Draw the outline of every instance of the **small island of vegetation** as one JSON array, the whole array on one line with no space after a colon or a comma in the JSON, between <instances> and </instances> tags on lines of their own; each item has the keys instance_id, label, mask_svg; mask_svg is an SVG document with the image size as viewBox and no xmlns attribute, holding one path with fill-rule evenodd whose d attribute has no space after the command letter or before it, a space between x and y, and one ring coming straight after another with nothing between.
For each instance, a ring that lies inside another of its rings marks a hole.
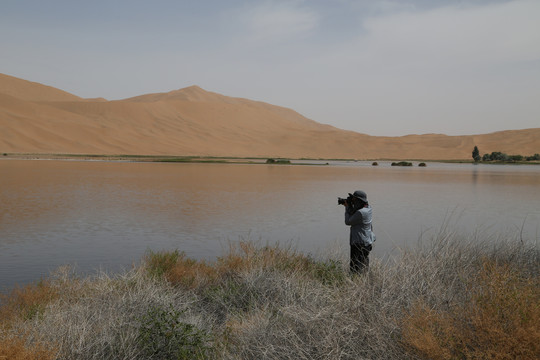
<instances>
[{"instance_id":1,"label":"small island of vegetation","mask_svg":"<svg viewBox=\"0 0 540 360\"><path fill-rule=\"evenodd\" d=\"M391 166L403 166L408 167L414 165L410 162L405 161L401 161L399 162L393 162L392 161Z\"/></svg>"},{"instance_id":2,"label":"small island of vegetation","mask_svg":"<svg viewBox=\"0 0 540 360\"><path fill-rule=\"evenodd\" d=\"M537 153L533 155L528 156L518 155L509 155L505 153L496 151L489 153L487 153L481 156L479 150L477 146L475 146L472 153L472 157L475 163L483 162L486 163L514 163L535 162L540 161L540 154Z\"/></svg>"},{"instance_id":3,"label":"small island of vegetation","mask_svg":"<svg viewBox=\"0 0 540 360\"><path fill-rule=\"evenodd\" d=\"M267 165L268 164L291 164L291 161L287 159L278 159L270 158L266 160Z\"/></svg>"}]
</instances>

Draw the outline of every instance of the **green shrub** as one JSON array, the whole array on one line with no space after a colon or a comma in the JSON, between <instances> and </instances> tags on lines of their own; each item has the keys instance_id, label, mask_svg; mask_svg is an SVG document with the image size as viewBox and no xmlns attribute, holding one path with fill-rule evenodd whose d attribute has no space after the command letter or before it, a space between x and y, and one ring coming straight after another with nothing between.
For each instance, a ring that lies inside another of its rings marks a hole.
<instances>
[{"instance_id":1,"label":"green shrub","mask_svg":"<svg viewBox=\"0 0 540 360\"><path fill-rule=\"evenodd\" d=\"M392 166L412 166L412 163L410 162L402 161L400 162L396 162L398 163L394 162L390 165Z\"/></svg>"},{"instance_id":2,"label":"green shrub","mask_svg":"<svg viewBox=\"0 0 540 360\"><path fill-rule=\"evenodd\" d=\"M270 158L266 160L267 165L268 164L290 164L291 162L290 160L286 159L276 159Z\"/></svg>"},{"instance_id":3,"label":"green shrub","mask_svg":"<svg viewBox=\"0 0 540 360\"><path fill-rule=\"evenodd\" d=\"M205 344L209 338L207 334L193 325L181 321L180 318L183 312L176 310L171 305L170 308L155 307L151 309L142 317L140 325L138 339L137 343L147 358L158 359L206 359L211 349Z\"/></svg>"},{"instance_id":4,"label":"green shrub","mask_svg":"<svg viewBox=\"0 0 540 360\"><path fill-rule=\"evenodd\" d=\"M515 161L523 161L524 159L525 158L521 155L510 155L510 160Z\"/></svg>"}]
</instances>

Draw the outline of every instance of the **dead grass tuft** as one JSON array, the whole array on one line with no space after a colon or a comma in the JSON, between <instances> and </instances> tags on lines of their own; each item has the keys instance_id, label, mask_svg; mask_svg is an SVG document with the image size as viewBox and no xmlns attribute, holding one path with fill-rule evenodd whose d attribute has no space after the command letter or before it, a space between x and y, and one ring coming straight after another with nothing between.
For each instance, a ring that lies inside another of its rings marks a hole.
<instances>
[{"instance_id":1,"label":"dead grass tuft","mask_svg":"<svg viewBox=\"0 0 540 360\"><path fill-rule=\"evenodd\" d=\"M215 282L218 276L215 268L207 264L203 261L198 261L188 258L183 254L178 257L175 264L164 274L166 279L174 285L179 285L186 288L191 289L203 286L206 284Z\"/></svg>"},{"instance_id":2,"label":"dead grass tuft","mask_svg":"<svg viewBox=\"0 0 540 360\"><path fill-rule=\"evenodd\" d=\"M316 259L308 255L302 254L290 248L280 248L278 245L274 246L267 246L260 248L256 248L254 244L242 242L238 244L238 248L232 248L229 254L219 259L216 265L219 273L224 274L231 272L242 272L258 270L261 271L278 271L286 275L296 277L306 278L318 281L326 285L335 285L343 282L345 278L345 273L342 265L339 261L332 259Z\"/></svg>"},{"instance_id":3,"label":"dead grass tuft","mask_svg":"<svg viewBox=\"0 0 540 360\"><path fill-rule=\"evenodd\" d=\"M19 318L26 320L42 315L46 305L58 296L57 289L51 285L50 281L46 280L42 280L34 284L29 284L22 287L16 286L8 295L0 294L0 302L3 304L0 307L0 323L7 327L14 319Z\"/></svg>"},{"instance_id":4,"label":"dead grass tuft","mask_svg":"<svg viewBox=\"0 0 540 360\"><path fill-rule=\"evenodd\" d=\"M15 337L9 338L0 338L0 360L53 360L57 358L57 351L51 347L41 343L31 345L27 345L27 342L25 338Z\"/></svg>"},{"instance_id":5,"label":"dead grass tuft","mask_svg":"<svg viewBox=\"0 0 540 360\"><path fill-rule=\"evenodd\" d=\"M345 278L341 264L332 260L318 260L287 248L279 248L278 246L257 248L252 242L241 242L230 247L228 254L218 258L214 263L208 263L187 258L185 254L176 250L172 252L150 252L146 257L146 267L151 275L163 277L172 284L189 289L200 288L209 285L214 285L222 280L248 273L254 271L279 271L291 275L301 275L318 280L326 284L330 284L341 281Z\"/></svg>"},{"instance_id":6,"label":"dead grass tuft","mask_svg":"<svg viewBox=\"0 0 540 360\"><path fill-rule=\"evenodd\" d=\"M418 301L403 322L403 342L410 348L422 356L432 359L464 358L469 359L479 358L502 359L540 359L540 282L538 277L524 277L508 264L498 264L492 261L485 260L478 274L472 276L468 285L471 299L467 302L450 304L447 310L429 308L425 301Z\"/></svg>"}]
</instances>

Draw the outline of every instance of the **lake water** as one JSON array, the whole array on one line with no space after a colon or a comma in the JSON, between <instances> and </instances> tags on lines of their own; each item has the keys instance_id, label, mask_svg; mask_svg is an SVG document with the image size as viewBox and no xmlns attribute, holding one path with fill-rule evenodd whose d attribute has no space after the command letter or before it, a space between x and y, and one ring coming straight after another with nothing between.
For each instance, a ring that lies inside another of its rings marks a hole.
<instances>
[{"instance_id":1,"label":"lake water","mask_svg":"<svg viewBox=\"0 0 540 360\"><path fill-rule=\"evenodd\" d=\"M330 250L348 252L348 229L343 222L343 207L337 205L337 198L358 189L366 191L374 211L374 224L377 240L373 253L373 257L386 257L398 248L414 244L419 238L432 236L448 221L451 229L465 235L478 230L493 236L520 236L527 241L538 242L540 234L540 166L511 166L428 163L428 167L391 167L389 162L381 162L377 168L366 162L332 162L325 166L297 166L254 164L217 164L26 160L0 160L0 289L35 280L64 264L70 264L83 274L97 270L118 271L138 262L147 250L180 249L193 258L211 260L227 251L228 243L242 240L289 244L303 252L318 255Z\"/></svg>"}]
</instances>

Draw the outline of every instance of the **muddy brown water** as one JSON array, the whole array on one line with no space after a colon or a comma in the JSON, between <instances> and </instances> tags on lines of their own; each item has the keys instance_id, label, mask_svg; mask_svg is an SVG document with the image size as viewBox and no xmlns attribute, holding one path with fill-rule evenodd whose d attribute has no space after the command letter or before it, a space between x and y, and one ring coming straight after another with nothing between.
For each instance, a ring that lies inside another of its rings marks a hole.
<instances>
[{"instance_id":1,"label":"muddy brown water","mask_svg":"<svg viewBox=\"0 0 540 360\"><path fill-rule=\"evenodd\" d=\"M82 273L92 273L99 269L115 272L137 264L147 250L182 250L191 258L212 260L226 252L230 243L245 240L295 247L299 251L320 256L330 251L347 256L348 229L343 222L343 208L337 205L337 198L358 189L366 191L374 211L374 223L377 240L373 253L374 257L384 258L404 247L413 246L419 239L433 237L444 226L465 236L477 232L489 237L517 237L538 243L540 230L540 166L482 165L429 163L426 168L415 166L408 168L392 167L389 162L379 161L379 167L371 166L371 162L315 161L313 166L250 164L143 163L133 162L34 160L6 160L0 162L0 289L36 280L62 265L69 264Z\"/></svg>"}]
</instances>

